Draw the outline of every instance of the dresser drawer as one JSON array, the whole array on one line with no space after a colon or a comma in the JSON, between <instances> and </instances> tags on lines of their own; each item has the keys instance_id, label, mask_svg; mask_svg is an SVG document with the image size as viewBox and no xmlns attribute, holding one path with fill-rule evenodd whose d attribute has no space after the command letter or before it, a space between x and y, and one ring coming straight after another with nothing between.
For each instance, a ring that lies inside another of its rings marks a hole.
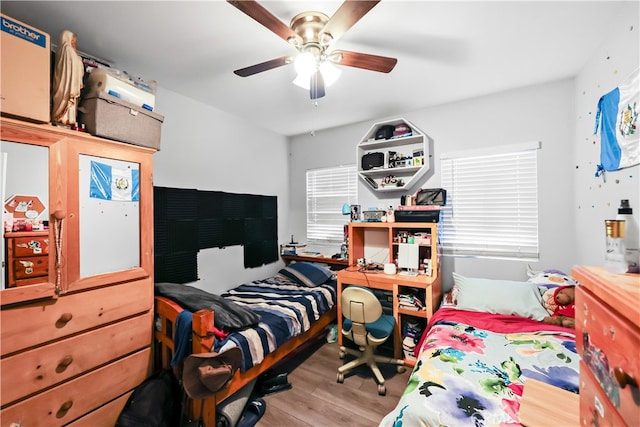
<instances>
[{"instance_id":1,"label":"dresser drawer","mask_svg":"<svg viewBox=\"0 0 640 427\"><path fill-rule=\"evenodd\" d=\"M5 355L83 331L151 310L153 305L153 287L150 277L142 280L66 295L54 300L44 300L36 303L4 309L0 313L0 336L2 354Z\"/></svg>"},{"instance_id":2,"label":"dresser drawer","mask_svg":"<svg viewBox=\"0 0 640 427\"><path fill-rule=\"evenodd\" d=\"M0 360L0 370L2 377L0 398L2 406L26 396L64 381L105 364L119 357L150 346L153 311L148 313L107 326L96 331L91 331L60 341L17 354Z\"/></svg>"},{"instance_id":3,"label":"dresser drawer","mask_svg":"<svg viewBox=\"0 0 640 427\"><path fill-rule=\"evenodd\" d=\"M119 416L132 393L130 392L112 401L107 403L98 409L67 425L67 427L114 427Z\"/></svg>"},{"instance_id":4,"label":"dresser drawer","mask_svg":"<svg viewBox=\"0 0 640 427\"><path fill-rule=\"evenodd\" d=\"M586 289L578 287L576 294L576 339L578 351L581 356L583 364L589 372L610 404L615 408L627 425L634 426L640 425L640 393L637 386L625 384L624 378L640 379L640 358L638 351L640 344L640 333L637 326L633 325L627 320L616 316L614 307L609 307L596 298Z\"/></svg>"},{"instance_id":5,"label":"dresser drawer","mask_svg":"<svg viewBox=\"0 0 640 427\"><path fill-rule=\"evenodd\" d=\"M35 236L33 237L22 237L12 238L13 253L14 257L19 257L39 255L45 255L49 253L49 240L48 236Z\"/></svg>"},{"instance_id":6,"label":"dresser drawer","mask_svg":"<svg viewBox=\"0 0 640 427\"><path fill-rule=\"evenodd\" d=\"M11 287L16 286L14 287L27 286L33 284L39 284L44 283L48 281L48 276L46 275L44 276L34 277L25 279L15 280L14 285L10 284L9 283L9 287Z\"/></svg>"},{"instance_id":7,"label":"dresser drawer","mask_svg":"<svg viewBox=\"0 0 640 427\"><path fill-rule=\"evenodd\" d=\"M605 426L618 427L625 425L597 382L590 373L588 368L581 360L580 365L580 385L579 389L580 401L580 425L586 427L596 426L605 427Z\"/></svg>"},{"instance_id":8,"label":"dresser drawer","mask_svg":"<svg viewBox=\"0 0 640 427\"><path fill-rule=\"evenodd\" d=\"M14 277L17 279L24 279L33 277L48 276L48 256L32 256L30 257L25 257L14 259L13 264Z\"/></svg>"},{"instance_id":9,"label":"dresser drawer","mask_svg":"<svg viewBox=\"0 0 640 427\"><path fill-rule=\"evenodd\" d=\"M141 351L49 390L5 408L0 413L1 427L9 427L13 422L25 426L44 426L51 427L64 425L100 407L103 403L114 399L136 387L149 375L151 352L150 348Z\"/></svg>"}]
</instances>

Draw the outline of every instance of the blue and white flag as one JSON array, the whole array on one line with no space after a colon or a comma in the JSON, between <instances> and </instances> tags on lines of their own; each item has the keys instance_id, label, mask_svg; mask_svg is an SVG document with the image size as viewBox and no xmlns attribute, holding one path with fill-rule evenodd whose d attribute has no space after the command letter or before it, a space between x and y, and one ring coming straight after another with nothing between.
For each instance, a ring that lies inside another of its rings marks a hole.
<instances>
[{"instance_id":1,"label":"blue and white flag","mask_svg":"<svg viewBox=\"0 0 640 427\"><path fill-rule=\"evenodd\" d=\"M596 177L600 175L605 171L612 171L640 164L640 135L637 128L638 124L638 114L640 107L640 68L634 71L624 82L610 92L602 96L598 103L594 135L600 126L601 140L601 150L600 163L597 167Z\"/></svg>"},{"instance_id":2,"label":"blue and white flag","mask_svg":"<svg viewBox=\"0 0 640 427\"><path fill-rule=\"evenodd\" d=\"M91 163L90 197L106 200L125 201L139 201L139 170L130 168L124 169L115 168L109 165L93 161Z\"/></svg>"}]
</instances>

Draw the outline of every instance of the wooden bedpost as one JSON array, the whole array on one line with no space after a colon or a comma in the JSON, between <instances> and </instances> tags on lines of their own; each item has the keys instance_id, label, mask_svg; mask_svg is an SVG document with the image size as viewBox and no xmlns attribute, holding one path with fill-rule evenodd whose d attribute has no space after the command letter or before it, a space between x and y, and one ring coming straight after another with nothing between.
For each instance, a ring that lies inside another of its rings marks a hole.
<instances>
[{"instance_id":1,"label":"wooden bedpost","mask_svg":"<svg viewBox=\"0 0 640 427\"><path fill-rule=\"evenodd\" d=\"M215 340L214 331L214 312L210 310L200 310L192 314L192 331L193 335L192 344L192 353L195 354L212 352ZM204 400L192 401L192 408L191 415L196 421L202 412L202 418L205 427L215 427L216 421L215 413L216 407L215 396ZM200 409L202 404L204 404L204 408Z\"/></svg>"},{"instance_id":2,"label":"wooden bedpost","mask_svg":"<svg viewBox=\"0 0 640 427\"><path fill-rule=\"evenodd\" d=\"M192 353L197 354L211 352L213 348L215 338L214 333L214 313L210 310L200 310L192 314L192 328L194 336L192 342Z\"/></svg>"}]
</instances>

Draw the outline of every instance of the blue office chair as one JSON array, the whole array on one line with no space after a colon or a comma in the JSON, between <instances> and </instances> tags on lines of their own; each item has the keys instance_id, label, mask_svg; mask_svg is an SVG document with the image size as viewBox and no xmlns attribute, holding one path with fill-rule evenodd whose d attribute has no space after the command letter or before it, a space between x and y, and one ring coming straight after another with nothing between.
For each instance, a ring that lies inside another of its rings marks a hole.
<instances>
[{"instance_id":1,"label":"blue office chair","mask_svg":"<svg viewBox=\"0 0 640 427\"><path fill-rule=\"evenodd\" d=\"M366 363L372 370L378 383L378 395L386 395L385 380L376 362L393 364L398 365L397 372L404 372L404 360L387 357L374 354L376 347L384 343L393 333L396 322L393 316L383 314L381 303L371 291L361 287L352 286L343 290L341 297L342 314L344 318L342 326L342 335L353 342L359 347L360 351L342 346L340 348L340 358L344 358L346 353L354 355L358 357L338 368L337 383L344 383L344 373L356 367Z\"/></svg>"}]
</instances>

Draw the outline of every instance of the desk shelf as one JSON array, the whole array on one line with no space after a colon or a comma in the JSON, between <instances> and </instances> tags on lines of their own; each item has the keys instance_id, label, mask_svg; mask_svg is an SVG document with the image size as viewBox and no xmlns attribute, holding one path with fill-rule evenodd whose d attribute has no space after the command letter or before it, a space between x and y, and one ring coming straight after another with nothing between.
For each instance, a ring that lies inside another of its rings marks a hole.
<instances>
[{"instance_id":1,"label":"desk shelf","mask_svg":"<svg viewBox=\"0 0 640 427\"><path fill-rule=\"evenodd\" d=\"M416 317L421 318L428 319L429 315L428 315L426 310L413 310L407 309L399 308L397 309L398 315L404 315Z\"/></svg>"},{"instance_id":2,"label":"desk shelf","mask_svg":"<svg viewBox=\"0 0 640 427\"><path fill-rule=\"evenodd\" d=\"M381 272L361 271L356 267L347 267L337 273L338 295L338 331L342 329L342 311L340 297L343 288L352 285L356 285L370 288L392 291L393 297L393 315L396 321L396 328L393 335L394 358L403 358L402 343L402 329L406 322L414 320L424 329L439 304L442 297L442 288L439 264L439 254L437 244L437 223L361 223L351 222L349 226L349 260L355 260L365 257L365 250L368 242L373 241L387 245L381 251L388 250L388 261L393 263L398 252L398 243L395 237L404 232L417 233L427 233L430 237L430 244L420 243L420 257L430 260L432 268L430 275L407 276L398 274L388 275ZM424 304L426 310L412 310L399 307L398 295L410 291L414 292ZM406 366L415 366L415 358L404 358ZM342 338L341 333L338 337L338 343L342 346Z\"/></svg>"},{"instance_id":3,"label":"desk shelf","mask_svg":"<svg viewBox=\"0 0 640 427\"><path fill-rule=\"evenodd\" d=\"M301 262L301 261L314 263L327 264L331 270L339 270L348 266L349 264L348 260L344 259L338 259L321 256L312 256L290 255L281 255L282 260L288 265L292 262Z\"/></svg>"}]
</instances>

